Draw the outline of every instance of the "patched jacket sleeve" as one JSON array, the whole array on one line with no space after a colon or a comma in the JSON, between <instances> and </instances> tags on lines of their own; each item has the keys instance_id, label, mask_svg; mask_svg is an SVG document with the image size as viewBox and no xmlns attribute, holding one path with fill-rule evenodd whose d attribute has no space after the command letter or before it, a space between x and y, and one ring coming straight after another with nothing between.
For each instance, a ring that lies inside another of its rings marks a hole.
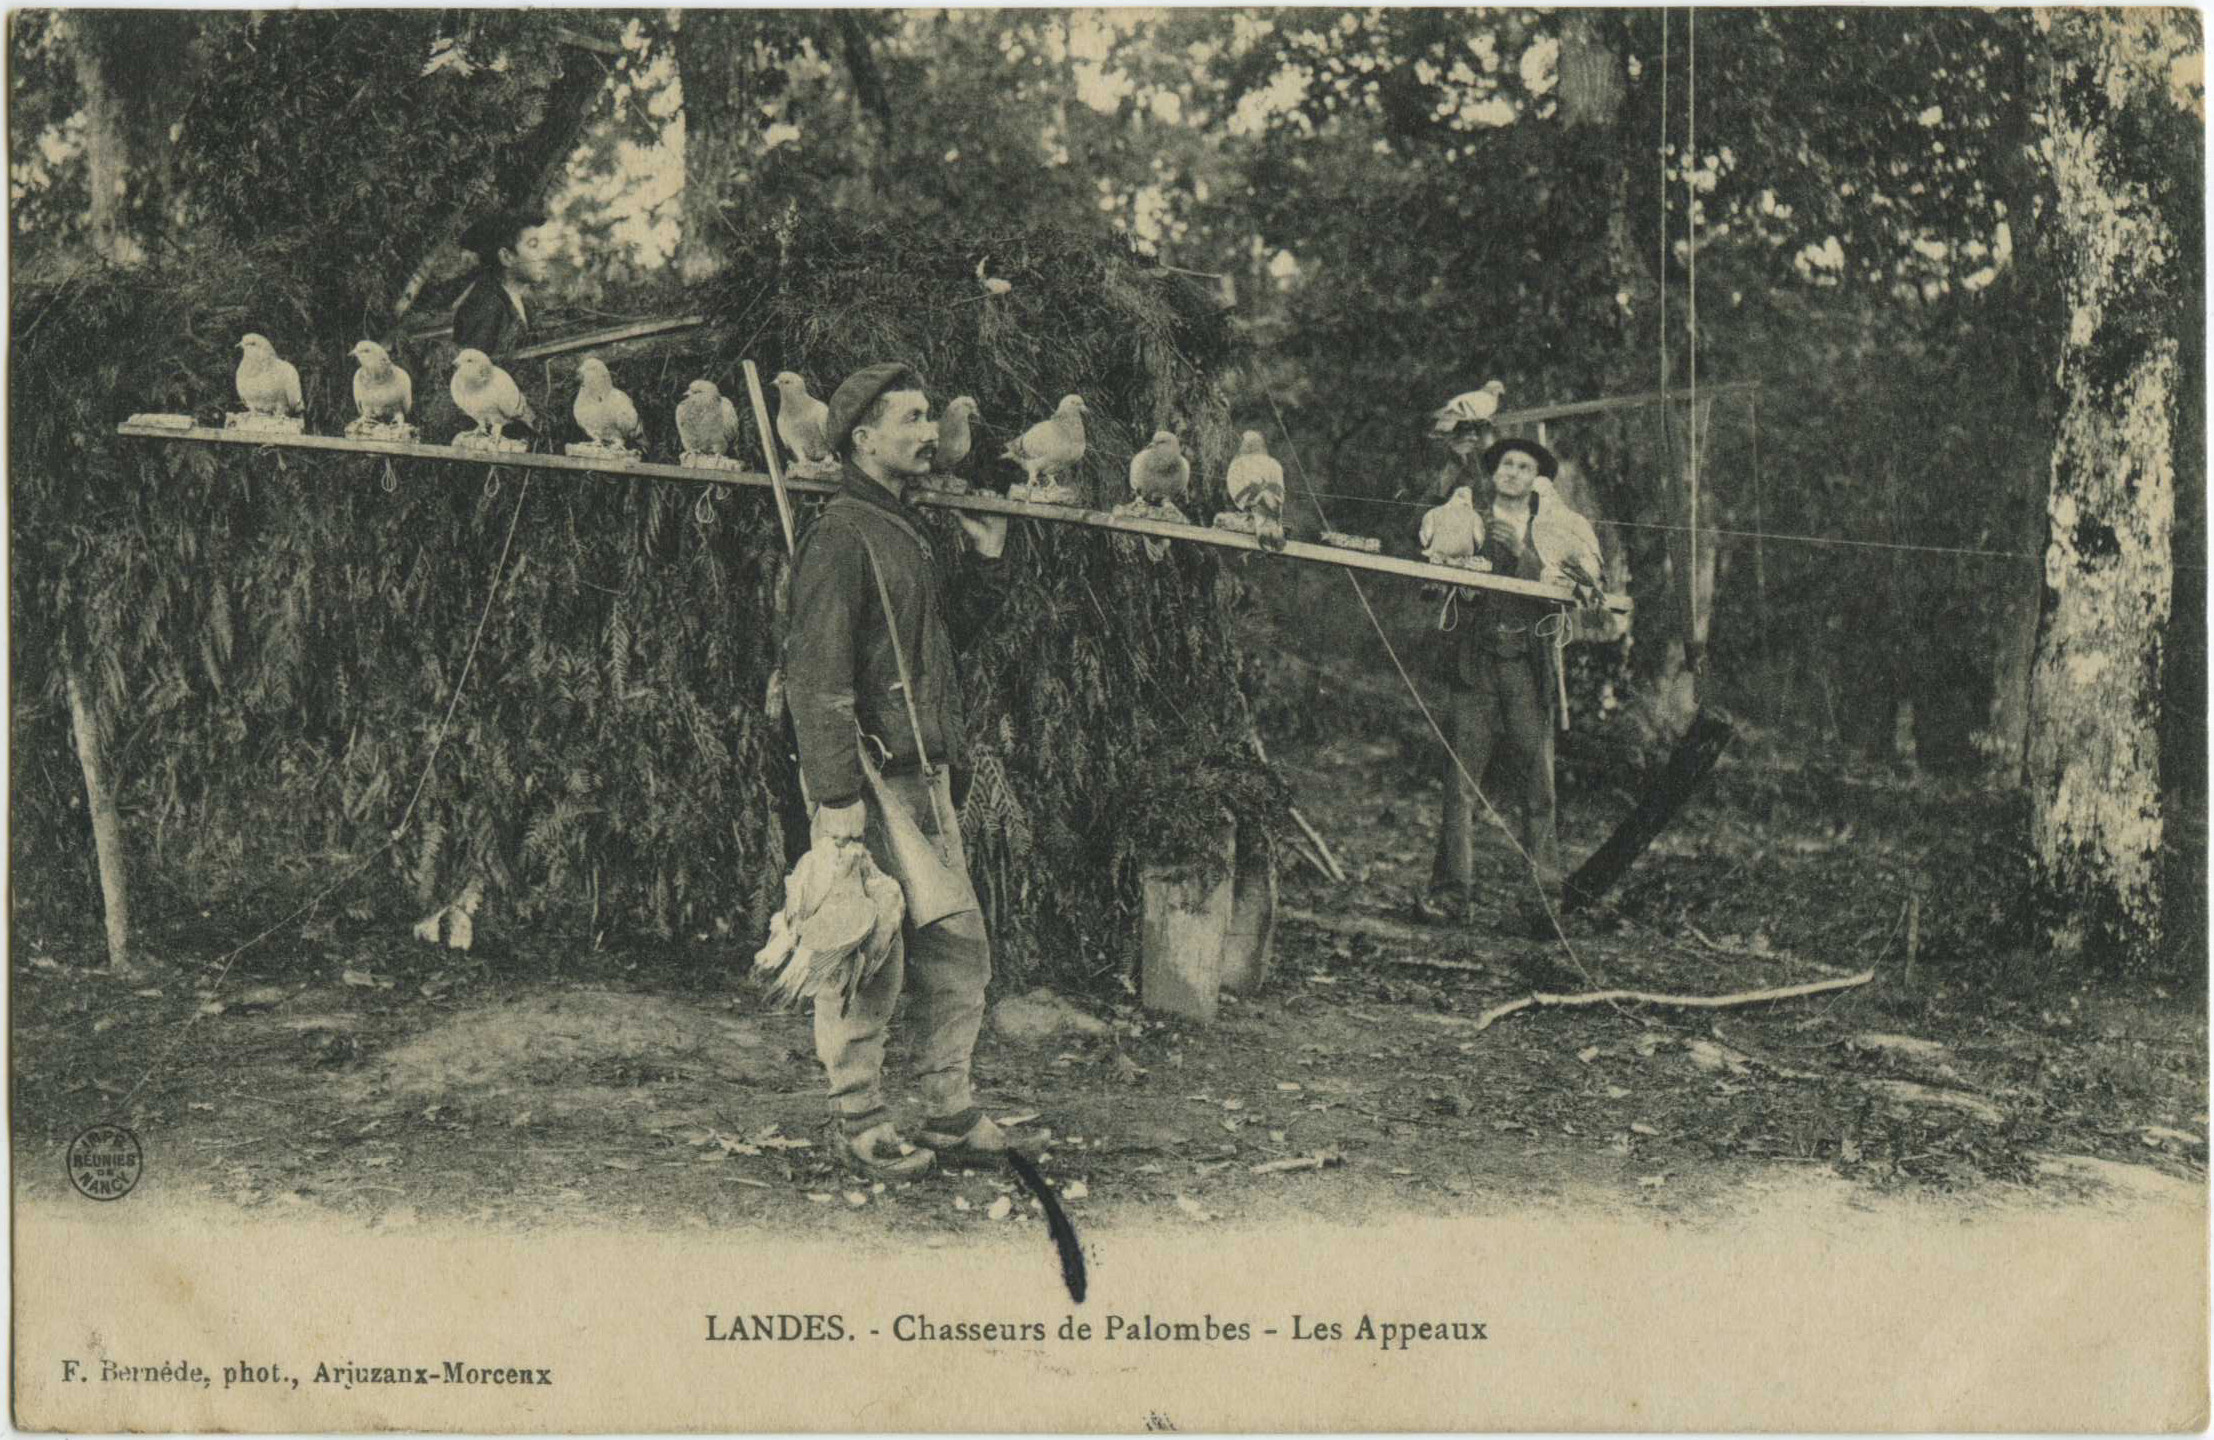
<instances>
[{"instance_id":1,"label":"patched jacket sleeve","mask_svg":"<svg viewBox=\"0 0 2214 1440\"><path fill-rule=\"evenodd\" d=\"M862 795L863 781L856 750L856 610L868 582L860 540L846 524L819 520L815 530L803 543L795 565L786 651L786 692L793 719L802 772L814 803L827 806L842 805Z\"/></svg>"}]
</instances>

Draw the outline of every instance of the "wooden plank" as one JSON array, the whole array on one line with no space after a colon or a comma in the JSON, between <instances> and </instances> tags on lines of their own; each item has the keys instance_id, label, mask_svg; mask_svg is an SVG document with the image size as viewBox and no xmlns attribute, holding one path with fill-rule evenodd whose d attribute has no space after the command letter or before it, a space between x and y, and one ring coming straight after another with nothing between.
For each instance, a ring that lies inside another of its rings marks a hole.
<instances>
[{"instance_id":1,"label":"wooden plank","mask_svg":"<svg viewBox=\"0 0 2214 1440\"><path fill-rule=\"evenodd\" d=\"M1493 424L1500 427L1596 414L1657 404L1665 399L1671 402L1689 399L1691 392L1686 388L1676 388L1666 392L1652 391L1501 412L1493 417ZM1698 394L1702 401L1719 396L1758 391L1762 387L1758 381L1741 381L1715 385L1700 385Z\"/></svg>"},{"instance_id":2,"label":"wooden plank","mask_svg":"<svg viewBox=\"0 0 2214 1440\"><path fill-rule=\"evenodd\" d=\"M708 322L704 315L643 321L548 341L521 349L508 358L519 362L601 347L648 337L700 328Z\"/></svg>"},{"instance_id":3,"label":"wooden plank","mask_svg":"<svg viewBox=\"0 0 2214 1440\"><path fill-rule=\"evenodd\" d=\"M958 495L924 492L911 497L916 505L1032 519L1278 556L1292 560L1564 602L1572 598L1568 587L1295 541L1273 550L1250 535L1209 527L1112 514L1078 507L1040 505L986 493ZM116 427L119 435L176 443L204 443L387 456L459 464L492 465L606 475L626 475L707 486L774 488L769 475L750 471L700 470L649 461L621 462L536 452L463 451L450 446L311 435L282 435L204 427L181 429L125 423ZM821 495L837 489L832 482L787 477L788 489ZM1627 613L1632 603L1626 595L1608 595L1604 603L1609 610Z\"/></svg>"},{"instance_id":4,"label":"wooden plank","mask_svg":"<svg viewBox=\"0 0 2214 1440\"><path fill-rule=\"evenodd\" d=\"M698 328L708 323L703 315L650 320L562 337L525 348L506 358L515 361L544 358L577 350L594 348ZM407 343L418 344L452 337L451 322L428 326L404 328L401 339Z\"/></svg>"}]
</instances>

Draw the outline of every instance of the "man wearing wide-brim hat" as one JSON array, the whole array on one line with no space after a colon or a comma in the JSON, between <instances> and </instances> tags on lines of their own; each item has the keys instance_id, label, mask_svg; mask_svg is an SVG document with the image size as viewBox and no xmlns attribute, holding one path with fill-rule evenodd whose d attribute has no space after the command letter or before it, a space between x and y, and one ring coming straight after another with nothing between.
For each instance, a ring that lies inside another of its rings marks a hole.
<instances>
[{"instance_id":1,"label":"man wearing wide-brim hat","mask_svg":"<svg viewBox=\"0 0 2214 1440\"><path fill-rule=\"evenodd\" d=\"M912 367L897 363L870 366L846 378L827 403L826 441L842 466L839 489L798 543L794 564L784 670L816 847L861 844L880 868L900 881L907 910L901 945L849 1001L835 990L817 997L813 1026L846 1161L867 1174L895 1177L921 1173L937 1155L966 1158L1004 1152L1010 1138L976 1107L970 1073L991 971L989 943L968 872L951 798L953 775L964 762L965 718L949 623L949 561L907 498L935 461L937 436L922 378ZM904 988L908 997L924 1116L912 1143L886 1107L882 1075L888 1028ZM970 545L988 561L998 561L1006 539L1005 517L959 517Z\"/></svg>"},{"instance_id":2,"label":"man wearing wide-brim hat","mask_svg":"<svg viewBox=\"0 0 2214 1440\"><path fill-rule=\"evenodd\" d=\"M1562 886L1553 767L1558 653L1554 637L1566 617L1556 602L1478 590L1449 607L1438 655L1447 700L1440 721L1452 751L1444 757L1443 812L1430 890L1419 907L1430 920L1467 918L1473 907L1475 821L1480 810L1510 813L1527 871L1513 903L1525 926L1549 933ZM1568 583L1585 593L1597 588L1602 556L1592 526L1553 489L1559 463L1546 445L1509 437L1492 442L1479 456L1472 486L1485 537L1480 552L1495 574ZM1493 754L1503 754L1511 778L1497 792L1478 789Z\"/></svg>"}]
</instances>

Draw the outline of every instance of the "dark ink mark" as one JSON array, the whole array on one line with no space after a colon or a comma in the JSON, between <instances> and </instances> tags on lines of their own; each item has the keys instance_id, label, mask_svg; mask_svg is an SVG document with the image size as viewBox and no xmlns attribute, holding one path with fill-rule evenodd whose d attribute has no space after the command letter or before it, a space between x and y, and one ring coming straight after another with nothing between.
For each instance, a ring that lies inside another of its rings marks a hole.
<instances>
[{"instance_id":1,"label":"dark ink mark","mask_svg":"<svg viewBox=\"0 0 2214 1440\"><path fill-rule=\"evenodd\" d=\"M1011 1149L1005 1153L1011 1166L1042 1207L1059 1255L1064 1280L1073 1302L1082 1304L1087 1290L1086 1270L1081 1248L1073 1228L1054 1194L1046 1185L1036 1168L1026 1157Z\"/></svg>"}]
</instances>

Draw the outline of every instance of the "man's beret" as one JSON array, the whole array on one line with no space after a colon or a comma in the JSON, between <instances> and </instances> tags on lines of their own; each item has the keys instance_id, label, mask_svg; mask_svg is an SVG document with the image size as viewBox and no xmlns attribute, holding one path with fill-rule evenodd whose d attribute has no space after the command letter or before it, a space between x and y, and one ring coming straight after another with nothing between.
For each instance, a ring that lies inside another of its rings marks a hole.
<instances>
[{"instance_id":1,"label":"man's beret","mask_svg":"<svg viewBox=\"0 0 2214 1440\"><path fill-rule=\"evenodd\" d=\"M841 458L845 457L851 433L862 416L881 395L894 390L920 390L924 388L923 378L913 367L902 362L887 362L864 368L847 377L837 388L828 402L824 437L831 453Z\"/></svg>"}]
</instances>

